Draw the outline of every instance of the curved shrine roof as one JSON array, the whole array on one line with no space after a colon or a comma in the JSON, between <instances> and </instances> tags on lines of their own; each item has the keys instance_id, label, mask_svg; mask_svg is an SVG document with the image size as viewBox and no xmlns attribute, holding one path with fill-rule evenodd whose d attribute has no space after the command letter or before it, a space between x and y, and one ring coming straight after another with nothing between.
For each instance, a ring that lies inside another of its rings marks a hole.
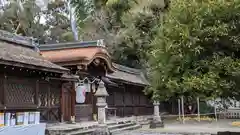
<instances>
[{"instance_id":1,"label":"curved shrine roof","mask_svg":"<svg viewBox=\"0 0 240 135\"><path fill-rule=\"evenodd\" d=\"M40 49L42 56L54 63L61 65L70 65L83 64L87 65L91 63L94 59L98 58L102 59L106 63L108 71L111 72L113 72L114 71L110 56L105 48L101 46L97 46L97 42L99 41L91 41L87 42L74 42L66 43L52 44L42 45L41 44Z\"/></svg>"},{"instance_id":2,"label":"curved shrine roof","mask_svg":"<svg viewBox=\"0 0 240 135\"><path fill-rule=\"evenodd\" d=\"M145 77L142 71L139 69L130 68L122 65L117 64L113 64L115 68L116 69L114 73L108 74L107 73L107 77L111 79L116 80L122 81L126 83L131 83L145 86L150 85L148 81Z\"/></svg>"},{"instance_id":3,"label":"curved shrine roof","mask_svg":"<svg viewBox=\"0 0 240 135\"><path fill-rule=\"evenodd\" d=\"M39 52L36 52L37 48L33 43L33 42L30 38L24 37L14 34L1 30L0 31L0 64L15 66L20 67L24 67L41 70L52 72L60 73L64 73L69 70L65 68L64 68L49 61L45 59L41 56Z\"/></svg>"}]
</instances>

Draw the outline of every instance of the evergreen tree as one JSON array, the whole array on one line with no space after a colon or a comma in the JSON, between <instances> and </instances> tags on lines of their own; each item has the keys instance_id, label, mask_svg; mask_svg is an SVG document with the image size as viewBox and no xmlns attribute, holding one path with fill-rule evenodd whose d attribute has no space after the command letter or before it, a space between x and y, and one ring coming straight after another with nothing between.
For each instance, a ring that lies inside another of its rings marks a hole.
<instances>
[{"instance_id":1,"label":"evergreen tree","mask_svg":"<svg viewBox=\"0 0 240 135\"><path fill-rule=\"evenodd\" d=\"M165 15L162 23L157 29L157 34L152 42L154 49L150 52L151 58L151 79L152 88L148 91L154 93L155 98L166 100L173 97L178 97L182 95L188 97L217 98L215 97L232 98L239 98L240 57L239 53L240 41L239 35L240 17L240 1L236 0L231 1L225 0L195 0L190 2L187 0L175 0L171 2L168 12Z\"/></svg>"}]
</instances>

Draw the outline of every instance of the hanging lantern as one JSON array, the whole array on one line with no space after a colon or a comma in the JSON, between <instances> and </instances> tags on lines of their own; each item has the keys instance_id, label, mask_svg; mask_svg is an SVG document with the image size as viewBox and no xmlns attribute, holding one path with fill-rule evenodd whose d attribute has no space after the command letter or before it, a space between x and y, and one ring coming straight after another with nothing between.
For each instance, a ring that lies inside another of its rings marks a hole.
<instances>
[{"instance_id":1,"label":"hanging lantern","mask_svg":"<svg viewBox=\"0 0 240 135\"><path fill-rule=\"evenodd\" d=\"M86 87L82 84L80 84L80 85L76 87L76 102L79 103L84 103L85 101L86 96L85 98L86 91Z\"/></svg>"},{"instance_id":2,"label":"hanging lantern","mask_svg":"<svg viewBox=\"0 0 240 135\"><path fill-rule=\"evenodd\" d=\"M89 84L89 82L85 82L83 85L85 86L86 92L91 92L90 82Z\"/></svg>"},{"instance_id":3,"label":"hanging lantern","mask_svg":"<svg viewBox=\"0 0 240 135\"><path fill-rule=\"evenodd\" d=\"M192 106L190 105L188 107L190 112L192 110Z\"/></svg>"},{"instance_id":4,"label":"hanging lantern","mask_svg":"<svg viewBox=\"0 0 240 135\"><path fill-rule=\"evenodd\" d=\"M96 90L96 86L95 83L92 83L92 88L94 94Z\"/></svg>"}]
</instances>

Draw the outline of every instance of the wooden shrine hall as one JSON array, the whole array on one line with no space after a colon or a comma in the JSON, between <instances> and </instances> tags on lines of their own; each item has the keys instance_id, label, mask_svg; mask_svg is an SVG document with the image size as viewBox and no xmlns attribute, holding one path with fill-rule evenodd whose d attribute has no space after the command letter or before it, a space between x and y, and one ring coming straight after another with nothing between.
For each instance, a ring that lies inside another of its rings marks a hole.
<instances>
[{"instance_id":1,"label":"wooden shrine hall","mask_svg":"<svg viewBox=\"0 0 240 135\"><path fill-rule=\"evenodd\" d=\"M108 117L114 116L121 117L137 115L149 115L153 114L153 106L151 102L150 103L150 98L145 95L143 91L145 87L148 83L143 74L140 70L130 68L120 65L112 63L111 58L106 49L102 41L98 41L80 42L75 42L52 44L48 44L40 45L40 51L43 57L52 62L56 64L65 68L69 69L72 75L78 76L80 81L88 88L85 94L83 102L77 102L77 101L72 104L73 102L65 101L70 107L74 106L74 108L71 108L67 114L72 114L75 118L76 121L89 121L94 119L97 114L96 99L94 95L96 91L98 86L99 80L102 80L105 84L105 86L109 95L107 98L107 102L108 106L105 108L110 112L115 112L115 114L110 113ZM76 99L76 94L72 93L72 96L68 97ZM75 86L76 89L76 83Z\"/></svg>"},{"instance_id":2,"label":"wooden shrine hall","mask_svg":"<svg viewBox=\"0 0 240 135\"><path fill-rule=\"evenodd\" d=\"M64 95L71 95L74 90L72 86L74 81L76 81L75 77L68 74L69 70L53 63L47 60L41 56L38 49L31 38L22 37L5 31L0 30L0 112L6 113L9 112L13 114L20 112L24 112L39 111L41 121L47 122L51 122L68 121L69 119L65 109L70 106L66 106L63 101L68 97ZM75 99L71 102L75 103Z\"/></svg>"}]
</instances>

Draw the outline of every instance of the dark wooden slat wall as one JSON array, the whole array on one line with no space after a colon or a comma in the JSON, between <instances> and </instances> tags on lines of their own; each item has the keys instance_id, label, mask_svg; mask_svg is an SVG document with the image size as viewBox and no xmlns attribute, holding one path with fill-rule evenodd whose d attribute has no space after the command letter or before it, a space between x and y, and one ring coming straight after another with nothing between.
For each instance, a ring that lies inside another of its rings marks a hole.
<instances>
[{"instance_id":1,"label":"dark wooden slat wall","mask_svg":"<svg viewBox=\"0 0 240 135\"><path fill-rule=\"evenodd\" d=\"M41 121L60 121L60 96L61 88L58 86L61 86L61 81L51 81L51 84L47 81L43 80L39 81L41 78L16 77L17 76L8 76L5 74L0 74L0 111L11 112L35 111L39 110L41 114Z\"/></svg>"},{"instance_id":2,"label":"dark wooden slat wall","mask_svg":"<svg viewBox=\"0 0 240 135\"><path fill-rule=\"evenodd\" d=\"M137 86L126 84L122 84L122 85L117 87L111 86L107 86L107 90L109 94L109 95L107 98L108 107L115 108L117 108L117 116L121 117L130 116L149 115L151 115L153 112L153 106L150 99L145 95L143 91L144 87Z\"/></svg>"}]
</instances>

